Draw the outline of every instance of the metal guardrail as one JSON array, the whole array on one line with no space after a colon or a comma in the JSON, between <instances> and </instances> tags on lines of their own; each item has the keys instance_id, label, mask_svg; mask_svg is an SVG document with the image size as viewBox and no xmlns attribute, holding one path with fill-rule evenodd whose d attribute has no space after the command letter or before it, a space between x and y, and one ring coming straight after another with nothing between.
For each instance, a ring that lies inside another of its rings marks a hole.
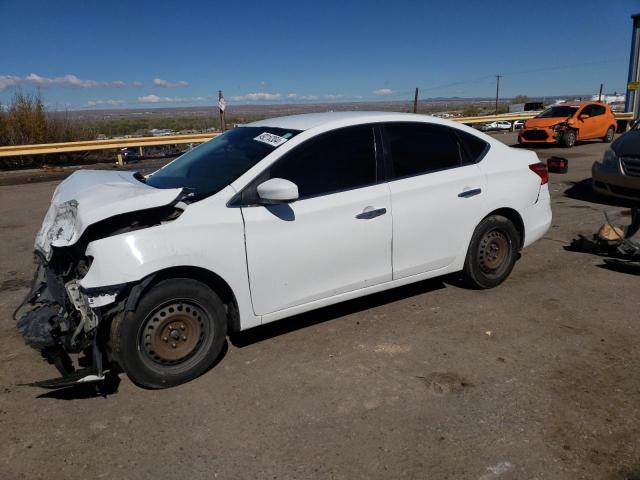
<instances>
[{"instance_id":1,"label":"metal guardrail","mask_svg":"<svg viewBox=\"0 0 640 480\"><path fill-rule=\"evenodd\" d=\"M11 146L0 147L0 157L6 157L45 154L58 153L66 153L97 150L114 150L127 147L138 147L198 143L202 143L214 137L220 133L210 133L208 134L196 134L129 138L58 143ZM520 114L507 114L488 116L450 118L454 121L467 124L488 123L503 120L511 121L532 118L538 113L524 113ZM617 120L628 121L633 118L632 112L620 112L615 114Z\"/></svg>"}]
</instances>

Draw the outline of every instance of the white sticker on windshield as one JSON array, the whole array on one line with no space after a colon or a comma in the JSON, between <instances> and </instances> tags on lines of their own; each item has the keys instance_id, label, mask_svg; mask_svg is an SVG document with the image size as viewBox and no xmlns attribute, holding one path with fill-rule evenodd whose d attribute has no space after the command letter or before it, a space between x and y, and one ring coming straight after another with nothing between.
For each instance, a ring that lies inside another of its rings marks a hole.
<instances>
[{"instance_id":1,"label":"white sticker on windshield","mask_svg":"<svg viewBox=\"0 0 640 480\"><path fill-rule=\"evenodd\" d=\"M262 142L272 146L277 147L286 142L288 139L283 137L266 132L263 132L258 136L254 138L254 140Z\"/></svg>"}]
</instances>

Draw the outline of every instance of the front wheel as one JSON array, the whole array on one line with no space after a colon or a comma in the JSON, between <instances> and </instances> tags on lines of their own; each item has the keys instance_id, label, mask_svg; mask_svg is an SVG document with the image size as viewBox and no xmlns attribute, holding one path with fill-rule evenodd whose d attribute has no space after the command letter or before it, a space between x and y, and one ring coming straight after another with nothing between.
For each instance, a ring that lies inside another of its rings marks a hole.
<instances>
[{"instance_id":1,"label":"front wheel","mask_svg":"<svg viewBox=\"0 0 640 480\"><path fill-rule=\"evenodd\" d=\"M515 263L520 243L520 236L511 221L505 217L498 215L493 215L486 218L476 227L469 246L463 270L463 279L470 288L485 289L492 288L503 282L510 275Z\"/></svg>"},{"instance_id":2,"label":"front wheel","mask_svg":"<svg viewBox=\"0 0 640 480\"><path fill-rule=\"evenodd\" d=\"M227 323L224 306L219 297L207 285L192 279L182 278L161 281L150 289L143 297L135 310L114 319L111 331L111 343L116 361L134 383L149 388L165 388L181 384L196 378L207 370L220 354L225 344Z\"/></svg>"},{"instance_id":3,"label":"front wheel","mask_svg":"<svg viewBox=\"0 0 640 480\"><path fill-rule=\"evenodd\" d=\"M562 146L566 148L570 148L574 146L576 142L576 132L573 130L566 130L563 134L561 138L561 142Z\"/></svg>"}]
</instances>

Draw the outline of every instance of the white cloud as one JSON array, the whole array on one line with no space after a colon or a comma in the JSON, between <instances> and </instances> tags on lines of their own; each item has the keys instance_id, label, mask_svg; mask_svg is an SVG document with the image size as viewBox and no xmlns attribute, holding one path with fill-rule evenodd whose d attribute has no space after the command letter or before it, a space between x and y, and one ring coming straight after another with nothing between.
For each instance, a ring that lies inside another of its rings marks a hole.
<instances>
[{"instance_id":1,"label":"white cloud","mask_svg":"<svg viewBox=\"0 0 640 480\"><path fill-rule=\"evenodd\" d=\"M186 87L190 84L186 81L182 80L175 82L171 82L163 79L157 78L156 78L152 80L152 83L156 86L164 88L173 88Z\"/></svg>"},{"instance_id":2,"label":"white cloud","mask_svg":"<svg viewBox=\"0 0 640 480\"><path fill-rule=\"evenodd\" d=\"M255 93L249 93L245 95L239 96L233 96L229 98L234 101L265 101L280 100L283 96L279 93L272 93L259 92Z\"/></svg>"},{"instance_id":3,"label":"white cloud","mask_svg":"<svg viewBox=\"0 0 640 480\"><path fill-rule=\"evenodd\" d=\"M1 76L0 77L0 91L3 91L9 88L20 85L22 79L21 78L17 76L10 75L4 76L5 75Z\"/></svg>"},{"instance_id":4,"label":"white cloud","mask_svg":"<svg viewBox=\"0 0 640 480\"><path fill-rule=\"evenodd\" d=\"M323 99L332 100L334 100L339 99L344 97L344 95L340 94L325 94L327 95L323 95Z\"/></svg>"},{"instance_id":5,"label":"white cloud","mask_svg":"<svg viewBox=\"0 0 640 480\"><path fill-rule=\"evenodd\" d=\"M120 80L112 81L106 81L84 80L79 78L75 75L69 74L59 77L50 78L31 73L23 79L23 83L30 84L44 88L51 86L58 86L70 88L98 88L113 87L120 88L125 86L124 82Z\"/></svg>"},{"instance_id":6,"label":"white cloud","mask_svg":"<svg viewBox=\"0 0 640 480\"><path fill-rule=\"evenodd\" d=\"M143 85L143 83L139 81L133 81L132 83L132 87L137 88L141 88Z\"/></svg>"},{"instance_id":7,"label":"white cloud","mask_svg":"<svg viewBox=\"0 0 640 480\"><path fill-rule=\"evenodd\" d=\"M205 102L209 100L207 97L201 97L203 96L195 97L162 97L152 94L143 96L137 98L139 103L192 103Z\"/></svg>"},{"instance_id":8,"label":"white cloud","mask_svg":"<svg viewBox=\"0 0 640 480\"><path fill-rule=\"evenodd\" d=\"M110 99L108 100L90 100L86 102L87 106L98 106L102 105L117 106L122 105L126 103L124 100L117 99Z\"/></svg>"},{"instance_id":9,"label":"white cloud","mask_svg":"<svg viewBox=\"0 0 640 480\"><path fill-rule=\"evenodd\" d=\"M308 101L309 100L318 100L319 98L318 96L314 95L299 95L295 93L288 93L286 97L287 99L292 100Z\"/></svg>"},{"instance_id":10,"label":"white cloud","mask_svg":"<svg viewBox=\"0 0 640 480\"><path fill-rule=\"evenodd\" d=\"M373 91L374 94L378 96L388 96L393 94L394 93L392 89L387 88L384 88L380 89Z\"/></svg>"},{"instance_id":11,"label":"white cloud","mask_svg":"<svg viewBox=\"0 0 640 480\"><path fill-rule=\"evenodd\" d=\"M121 88L126 85L122 80L108 81L85 80L79 78L75 75L69 74L59 77L48 78L32 73L23 78L11 75L7 76L0 76L0 91L6 90L7 88L25 85L46 88L52 86L58 86L68 88Z\"/></svg>"}]
</instances>

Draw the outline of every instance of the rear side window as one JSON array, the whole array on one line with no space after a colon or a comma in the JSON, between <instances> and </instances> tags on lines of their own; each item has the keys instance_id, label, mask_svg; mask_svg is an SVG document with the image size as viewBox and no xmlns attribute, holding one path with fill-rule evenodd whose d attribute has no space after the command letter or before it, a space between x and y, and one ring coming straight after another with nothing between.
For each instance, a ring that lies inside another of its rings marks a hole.
<instances>
[{"instance_id":1,"label":"rear side window","mask_svg":"<svg viewBox=\"0 0 640 480\"><path fill-rule=\"evenodd\" d=\"M396 178L417 175L435 171L453 168L479 160L486 147L486 143L474 136L442 125L428 124L399 123L385 125L385 133L393 170L393 176Z\"/></svg>"},{"instance_id":2,"label":"rear side window","mask_svg":"<svg viewBox=\"0 0 640 480\"><path fill-rule=\"evenodd\" d=\"M482 160L488 148L487 142L470 133L461 130L457 130L456 133L461 144L463 157L463 163L467 164L472 163L477 163Z\"/></svg>"},{"instance_id":3,"label":"rear side window","mask_svg":"<svg viewBox=\"0 0 640 480\"><path fill-rule=\"evenodd\" d=\"M607 109L603 106L599 105L591 105L591 116L597 116L605 114L606 110Z\"/></svg>"},{"instance_id":4,"label":"rear side window","mask_svg":"<svg viewBox=\"0 0 640 480\"><path fill-rule=\"evenodd\" d=\"M288 154L270 168L269 178L283 178L291 181L297 185L300 198L312 197L342 190L357 188L375 183L376 177L375 141L373 126L364 126L350 127L326 133L308 141Z\"/></svg>"}]
</instances>

